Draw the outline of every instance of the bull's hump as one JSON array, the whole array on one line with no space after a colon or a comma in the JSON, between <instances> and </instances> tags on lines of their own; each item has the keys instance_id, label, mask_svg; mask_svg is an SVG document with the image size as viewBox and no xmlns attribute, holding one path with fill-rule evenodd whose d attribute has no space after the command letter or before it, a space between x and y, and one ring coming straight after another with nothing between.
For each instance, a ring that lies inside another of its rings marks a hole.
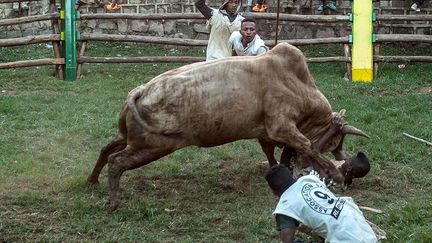
<instances>
[{"instance_id":1,"label":"bull's hump","mask_svg":"<svg viewBox=\"0 0 432 243\"><path fill-rule=\"evenodd\" d=\"M303 56L303 53L296 47L285 42L282 42L278 44L268 52L268 54L281 55L288 55L286 54L295 55L299 55Z\"/></svg>"}]
</instances>

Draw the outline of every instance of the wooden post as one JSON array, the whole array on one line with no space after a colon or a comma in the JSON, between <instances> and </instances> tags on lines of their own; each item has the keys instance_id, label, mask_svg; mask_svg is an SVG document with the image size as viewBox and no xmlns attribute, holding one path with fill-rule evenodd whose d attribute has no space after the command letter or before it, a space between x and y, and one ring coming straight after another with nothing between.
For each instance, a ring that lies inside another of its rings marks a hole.
<instances>
[{"instance_id":1,"label":"wooden post","mask_svg":"<svg viewBox=\"0 0 432 243\"><path fill-rule=\"evenodd\" d=\"M84 56L86 45L87 41L81 41L81 44L78 56L78 60L79 59ZM82 71L82 65L85 63L80 62L78 63L77 72L77 78L80 79Z\"/></svg>"},{"instance_id":2,"label":"wooden post","mask_svg":"<svg viewBox=\"0 0 432 243\"><path fill-rule=\"evenodd\" d=\"M374 79L377 78L378 71L379 67L379 62L375 61L374 60L374 75ZM380 44L375 44L374 47L374 59L375 60L375 56L379 56L380 48Z\"/></svg>"},{"instance_id":3,"label":"wooden post","mask_svg":"<svg viewBox=\"0 0 432 243\"><path fill-rule=\"evenodd\" d=\"M351 67L352 69L351 61L347 62L346 63L347 70L346 74L346 78L349 78L347 79L352 80L352 76ZM349 44L344 44L344 53L346 58L351 58L350 48Z\"/></svg>"},{"instance_id":4,"label":"wooden post","mask_svg":"<svg viewBox=\"0 0 432 243\"><path fill-rule=\"evenodd\" d=\"M55 58L61 58L60 46L58 41L53 41L50 43L52 43L54 55ZM60 32L59 27L59 23L58 19L52 19L51 22L52 33L55 34L59 34ZM55 74L56 78L61 79L63 79L63 67L64 66L56 64L58 65L55 65ZM56 1L54 0L50 0L49 9L51 14L52 13L53 14L57 12Z\"/></svg>"}]
</instances>

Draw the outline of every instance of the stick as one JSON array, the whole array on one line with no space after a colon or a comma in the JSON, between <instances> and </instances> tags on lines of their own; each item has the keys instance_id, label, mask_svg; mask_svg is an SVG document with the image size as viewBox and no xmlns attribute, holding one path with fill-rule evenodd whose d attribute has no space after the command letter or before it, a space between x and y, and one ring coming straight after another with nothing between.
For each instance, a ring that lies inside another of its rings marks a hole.
<instances>
[{"instance_id":1,"label":"stick","mask_svg":"<svg viewBox=\"0 0 432 243\"><path fill-rule=\"evenodd\" d=\"M432 143L423 139L418 138L414 136L410 135L406 133L401 133L405 136L411 138L420 142L426 143L427 145L432 146Z\"/></svg>"},{"instance_id":2,"label":"stick","mask_svg":"<svg viewBox=\"0 0 432 243\"><path fill-rule=\"evenodd\" d=\"M364 206L359 206L360 209L369 211L377 213L383 213L383 211L378 209L373 208Z\"/></svg>"},{"instance_id":3,"label":"stick","mask_svg":"<svg viewBox=\"0 0 432 243\"><path fill-rule=\"evenodd\" d=\"M277 0L277 13L276 17L275 38L275 45L274 43L275 47L278 43L278 38L279 24L280 8L280 0Z\"/></svg>"}]
</instances>

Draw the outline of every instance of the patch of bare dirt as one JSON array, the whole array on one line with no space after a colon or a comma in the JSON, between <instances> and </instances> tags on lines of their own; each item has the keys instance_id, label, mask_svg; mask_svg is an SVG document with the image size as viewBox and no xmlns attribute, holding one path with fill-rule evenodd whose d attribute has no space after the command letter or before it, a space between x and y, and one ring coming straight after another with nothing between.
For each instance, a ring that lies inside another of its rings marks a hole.
<instances>
[{"instance_id":1,"label":"patch of bare dirt","mask_svg":"<svg viewBox=\"0 0 432 243\"><path fill-rule=\"evenodd\" d=\"M432 86L426 86L428 87L424 87L417 89L404 89L401 94L419 93L424 94L431 94L432 92ZM384 89L380 90L377 90L378 93L383 96L387 96L398 95L396 94Z\"/></svg>"},{"instance_id":2,"label":"patch of bare dirt","mask_svg":"<svg viewBox=\"0 0 432 243\"><path fill-rule=\"evenodd\" d=\"M225 172L231 170L232 170L232 166L230 164L226 163L221 163L218 167L219 172Z\"/></svg>"},{"instance_id":3,"label":"patch of bare dirt","mask_svg":"<svg viewBox=\"0 0 432 243\"><path fill-rule=\"evenodd\" d=\"M15 96L20 94L21 92L22 91L12 90L1 90L0 92L0 96Z\"/></svg>"},{"instance_id":4,"label":"patch of bare dirt","mask_svg":"<svg viewBox=\"0 0 432 243\"><path fill-rule=\"evenodd\" d=\"M46 89L28 90L23 91L17 90L7 90L3 89L1 90L0 91L0 96L17 96L21 94L22 92L31 93L39 93L50 94L55 93L58 91Z\"/></svg>"},{"instance_id":5,"label":"patch of bare dirt","mask_svg":"<svg viewBox=\"0 0 432 243\"><path fill-rule=\"evenodd\" d=\"M428 86L430 87L424 87L419 90L420 93L428 94L432 93L432 86Z\"/></svg>"},{"instance_id":6,"label":"patch of bare dirt","mask_svg":"<svg viewBox=\"0 0 432 243\"><path fill-rule=\"evenodd\" d=\"M247 194L252 191L253 182L253 176L249 174L245 173L245 174L236 175L224 176L224 178L219 181L214 189L215 193L233 193L239 195L243 195Z\"/></svg>"}]
</instances>

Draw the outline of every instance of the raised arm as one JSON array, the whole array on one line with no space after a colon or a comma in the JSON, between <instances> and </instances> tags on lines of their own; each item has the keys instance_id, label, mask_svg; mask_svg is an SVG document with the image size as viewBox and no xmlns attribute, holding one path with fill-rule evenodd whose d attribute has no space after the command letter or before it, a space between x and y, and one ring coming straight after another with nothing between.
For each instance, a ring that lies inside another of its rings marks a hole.
<instances>
[{"instance_id":1,"label":"raised arm","mask_svg":"<svg viewBox=\"0 0 432 243\"><path fill-rule=\"evenodd\" d=\"M195 5L198 9L204 16L206 19L210 19L212 16L212 9L206 5L205 0L197 0L195 3Z\"/></svg>"}]
</instances>

